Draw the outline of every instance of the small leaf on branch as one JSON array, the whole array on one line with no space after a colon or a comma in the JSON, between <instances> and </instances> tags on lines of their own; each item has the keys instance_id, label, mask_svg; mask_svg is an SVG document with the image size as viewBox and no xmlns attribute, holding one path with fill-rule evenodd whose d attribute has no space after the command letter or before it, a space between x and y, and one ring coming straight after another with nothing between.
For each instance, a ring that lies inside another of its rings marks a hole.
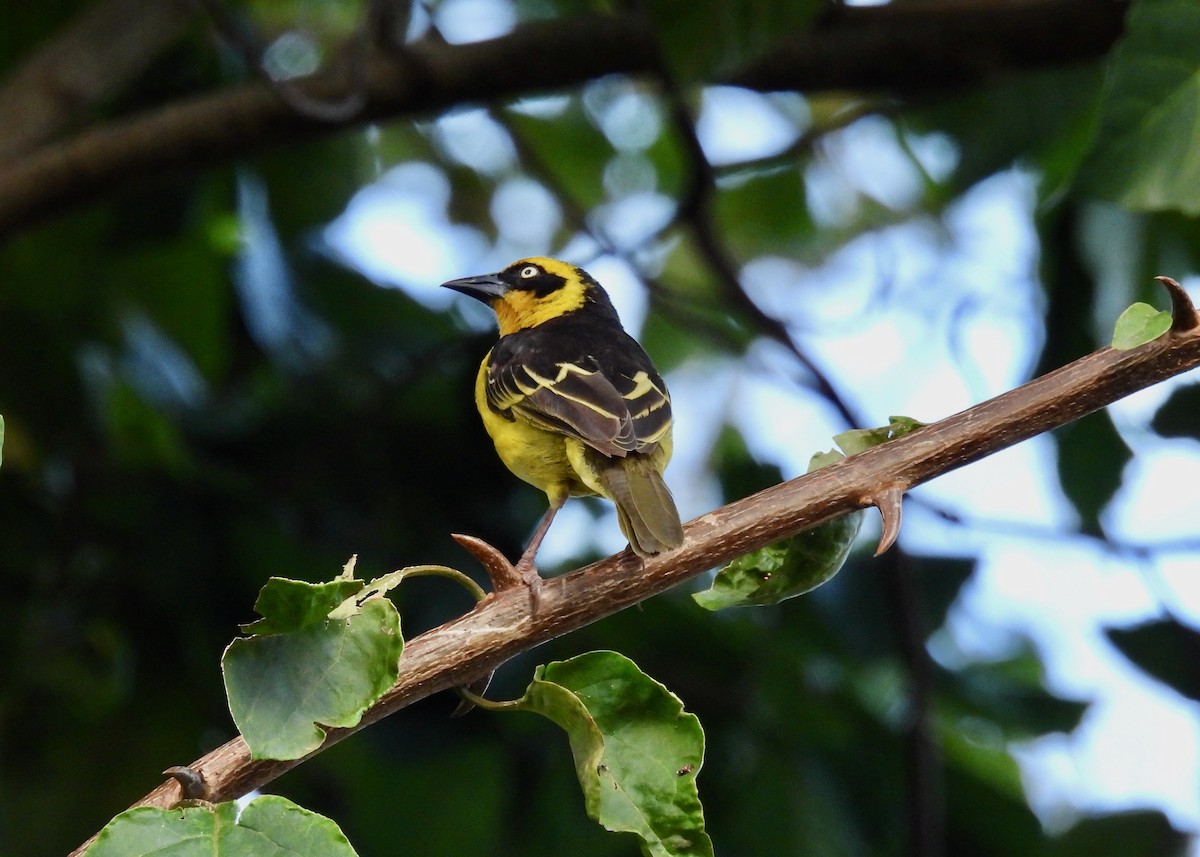
<instances>
[{"instance_id":1,"label":"small leaf on branch","mask_svg":"<svg viewBox=\"0 0 1200 857\"><path fill-rule=\"evenodd\" d=\"M768 546L736 558L717 574L710 589L692 595L696 603L708 610L717 610L737 606L768 606L809 592L831 579L842 567L860 529L864 514L860 509L804 531L785 541Z\"/></svg>"},{"instance_id":2,"label":"small leaf on branch","mask_svg":"<svg viewBox=\"0 0 1200 857\"><path fill-rule=\"evenodd\" d=\"M890 416L888 424L880 427L865 429L852 429L834 436L834 441L846 456L854 455L893 439L900 438L926 425L926 424L907 416ZM810 463L809 473L831 462L815 457ZM832 452L818 455L829 456Z\"/></svg>"},{"instance_id":3,"label":"small leaf on branch","mask_svg":"<svg viewBox=\"0 0 1200 857\"><path fill-rule=\"evenodd\" d=\"M1115 324L1111 347L1118 350L1131 350L1154 340L1166 333L1170 329L1172 322L1171 312L1160 311L1148 304L1139 302L1132 305L1121 314Z\"/></svg>"},{"instance_id":4,"label":"small leaf on branch","mask_svg":"<svg viewBox=\"0 0 1200 857\"><path fill-rule=\"evenodd\" d=\"M231 801L211 807L199 805L165 809L157 807L137 807L119 814L104 827L86 853L87 857L146 857L169 854L173 857L247 857L254 854L263 857L356 857L356 853L346 837L334 822L278 796L262 796L249 803L239 814L237 804Z\"/></svg>"},{"instance_id":5,"label":"small leaf on branch","mask_svg":"<svg viewBox=\"0 0 1200 857\"><path fill-rule=\"evenodd\" d=\"M708 590L693 594L693 599L704 609L715 610L738 606L767 606L810 592L836 575L844 563L861 527L864 513L860 510L839 517L804 531L784 541L770 545L737 558L718 572ZM876 428L851 430L835 436L834 441L845 453L834 450L814 454L810 460L809 473L892 439L908 434L925 424L908 417L892 416L888 425Z\"/></svg>"},{"instance_id":6,"label":"small leaf on branch","mask_svg":"<svg viewBox=\"0 0 1200 857\"><path fill-rule=\"evenodd\" d=\"M713 846L706 832L695 780L703 759L704 735L696 716L685 712L679 699L659 683L645 675L631 660L615 652L599 651L539 667L519 706L543 715L567 731L588 815L610 831L635 833L640 839L643 853L652 857L713 857Z\"/></svg>"},{"instance_id":7,"label":"small leaf on branch","mask_svg":"<svg viewBox=\"0 0 1200 857\"><path fill-rule=\"evenodd\" d=\"M374 595L386 589L387 585L343 579L317 584L272 578L260 594L256 607L265 618L246 627L257 635L232 641L221 658L231 715L255 759L297 759L317 748L324 739L324 727L356 726L362 715L396 681L403 644L398 611L390 600L380 597L356 598L362 591Z\"/></svg>"}]
</instances>

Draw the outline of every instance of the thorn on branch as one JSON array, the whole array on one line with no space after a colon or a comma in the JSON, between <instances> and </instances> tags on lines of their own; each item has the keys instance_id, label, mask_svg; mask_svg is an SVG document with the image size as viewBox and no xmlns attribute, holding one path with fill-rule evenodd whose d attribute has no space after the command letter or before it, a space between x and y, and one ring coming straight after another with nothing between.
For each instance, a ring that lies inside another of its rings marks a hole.
<instances>
[{"instance_id":1,"label":"thorn on branch","mask_svg":"<svg viewBox=\"0 0 1200 857\"><path fill-rule=\"evenodd\" d=\"M163 771L163 774L172 778L179 784L183 801L206 801L209 795L209 790L206 782L202 774L188 766L172 766Z\"/></svg>"},{"instance_id":2,"label":"thorn on branch","mask_svg":"<svg viewBox=\"0 0 1200 857\"><path fill-rule=\"evenodd\" d=\"M526 585L521 576L507 559L498 549L479 538L463 534L451 534L452 539L471 554L484 568L492 583L493 594L499 593L507 589ZM466 685L465 689L475 696L483 696L489 685L496 671L491 671L482 678ZM468 696L461 693L464 688L459 688L461 700L451 714L451 718L463 716L474 708L475 704Z\"/></svg>"},{"instance_id":3,"label":"thorn on branch","mask_svg":"<svg viewBox=\"0 0 1200 857\"><path fill-rule=\"evenodd\" d=\"M878 557L888 550L895 543L900 531L902 516L902 499L905 492L905 487L897 482L888 484L868 498L870 504L879 509L882 520L882 530L879 542L874 555Z\"/></svg>"},{"instance_id":4,"label":"thorn on branch","mask_svg":"<svg viewBox=\"0 0 1200 857\"><path fill-rule=\"evenodd\" d=\"M1172 304L1172 332L1183 333L1194 329L1200 325L1200 317L1189 295L1177 281L1167 276L1159 276L1154 278L1167 289L1170 295Z\"/></svg>"},{"instance_id":5,"label":"thorn on branch","mask_svg":"<svg viewBox=\"0 0 1200 857\"><path fill-rule=\"evenodd\" d=\"M527 586L522 576L503 554L498 549L479 538L463 534L451 534L452 539L471 554L484 568L492 583L493 595L508 589Z\"/></svg>"}]
</instances>

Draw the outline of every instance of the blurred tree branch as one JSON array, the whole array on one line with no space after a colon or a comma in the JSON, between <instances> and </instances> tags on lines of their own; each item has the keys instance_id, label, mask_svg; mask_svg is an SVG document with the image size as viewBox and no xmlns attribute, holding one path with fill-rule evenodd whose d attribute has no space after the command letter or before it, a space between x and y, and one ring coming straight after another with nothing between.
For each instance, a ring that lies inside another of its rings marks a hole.
<instances>
[{"instance_id":1,"label":"blurred tree branch","mask_svg":"<svg viewBox=\"0 0 1200 857\"><path fill-rule=\"evenodd\" d=\"M79 13L56 37L19 63L0 86L0 162L9 161L42 144L64 130L84 125L91 112L123 89L181 36L194 11L186 0L100 0Z\"/></svg>"},{"instance_id":2,"label":"blurred tree branch","mask_svg":"<svg viewBox=\"0 0 1200 857\"><path fill-rule=\"evenodd\" d=\"M953 0L949 2L919 2L860 7L838 6L814 29L784 40L772 51L731 77L729 83L753 89L836 89L882 91L907 95L973 85L1012 71L1083 61L1105 53L1120 34L1128 0Z\"/></svg>"},{"instance_id":3,"label":"blurred tree branch","mask_svg":"<svg viewBox=\"0 0 1200 857\"><path fill-rule=\"evenodd\" d=\"M399 681L353 728L329 730L325 748L396 711L441 690L469 684L521 653L639 602L744 553L869 504L891 491L903 490L1093 412L1133 392L1200 365L1200 317L1179 284L1160 277L1171 292L1174 324L1170 332L1130 352L1104 348L1017 388L903 437L735 502L689 522L683 547L643 562L628 550L544 583L537 621L530 621L528 594L518 588L488 597L471 612L412 639L405 648ZM209 801L227 801L262 786L304 761L253 760L239 736L188 767L204 779ZM169 808L181 799L180 784L172 779L137 803ZM921 735L914 734L914 752L921 752ZM901 628L903 636L917 633L915 628ZM913 845L924 841L919 830ZM89 842L72 853L81 854Z\"/></svg>"},{"instance_id":4,"label":"blurred tree branch","mask_svg":"<svg viewBox=\"0 0 1200 857\"><path fill-rule=\"evenodd\" d=\"M465 102L482 101L573 86L605 75L655 73L660 63L654 39L640 17L580 16L525 25L501 38L464 45L447 45L433 38L373 57L365 71L360 111L339 119L299 112L263 82L241 85L86 129L74 137L0 164L0 238L45 216L138 182L224 163L272 146L289 145L349 127L415 113L427 113ZM725 82L762 90L793 89L807 92L845 88L903 94L975 84L994 75L1101 56L1119 34L1126 3L1085 0L1030 0L1016 3L980 1L855 8L837 7L810 30L787 40ZM344 69L299 82L291 88L305 104L339 104L348 89ZM9 130L19 103L0 101L0 122ZM24 150L50 132L44 129L19 144ZM112 85L141 67L132 62ZM155 32L170 32L164 22L149 28ZM52 127L62 127L67 116L61 113ZM64 35L59 51L72 44ZM151 5L175 8L175 2ZM14 92L15 78L4 91Z\"/></svg>"}]
</instances>

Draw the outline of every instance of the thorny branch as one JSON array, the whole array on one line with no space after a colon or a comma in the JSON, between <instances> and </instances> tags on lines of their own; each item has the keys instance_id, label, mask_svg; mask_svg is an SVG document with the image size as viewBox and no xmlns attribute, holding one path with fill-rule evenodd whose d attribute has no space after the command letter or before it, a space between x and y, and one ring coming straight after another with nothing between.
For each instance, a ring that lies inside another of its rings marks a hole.
<instances>
[{"instance_id":1,"label":"thorny branch","mask_svg":"<svg viewBox=\"0 0 1200 857\"><path fill-rule=\"evenodd\" d=\"M484 599L473 611L412 639L405 648L398 683L352 728L330 730L322 749L400 709L434 693L471 683L516 655L639 602L744 553L846 513L873 504L881 486L900 485L906 489L1093 412L1133 392L1200 365L1200 319L1181 287L1171 279L1159 278L1172 294L1174 327L1160 338L1129 352L1103 348L1020 387L902 437L799 478L772 487L693 520L685 526L686 541L680 549L642 561L628 550L544 583L537 621L530 620L528 597L516 589ZM210 801L230 800L267 783L304 761L254 761L240 736L186 767L206 783ZM137 803L168 808L181 800L180 784L171 779Z\"/></svg>"}]
</instances>

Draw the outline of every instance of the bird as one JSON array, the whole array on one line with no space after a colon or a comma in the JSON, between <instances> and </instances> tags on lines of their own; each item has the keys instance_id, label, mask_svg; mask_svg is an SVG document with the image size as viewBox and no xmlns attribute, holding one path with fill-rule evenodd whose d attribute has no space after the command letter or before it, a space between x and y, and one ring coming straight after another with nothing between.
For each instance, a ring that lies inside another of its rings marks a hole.
<instances>
[{"instance_id":1,"label":"bird","mask_svg":"<svg viewBox=\"0 0 1200 857\"><path fill-rule=\"evenodd\" d=\"M557 512L570 496L602 496L615 503L619 525L635 554L645 558L681 546L684 536L679 511L662 476L672 452L672 411L668 388L641 345L623 329L615 308L602 286L581 267L544 256L521 259L498 272L447 281L441 285L490 305L497 318L500 338L479 365L474 388L475 404L500 459L519 478L545 492L550 504L514 569L530 589L535 609L541 580L534 557Z\"/></svg>"}]
</instances>

